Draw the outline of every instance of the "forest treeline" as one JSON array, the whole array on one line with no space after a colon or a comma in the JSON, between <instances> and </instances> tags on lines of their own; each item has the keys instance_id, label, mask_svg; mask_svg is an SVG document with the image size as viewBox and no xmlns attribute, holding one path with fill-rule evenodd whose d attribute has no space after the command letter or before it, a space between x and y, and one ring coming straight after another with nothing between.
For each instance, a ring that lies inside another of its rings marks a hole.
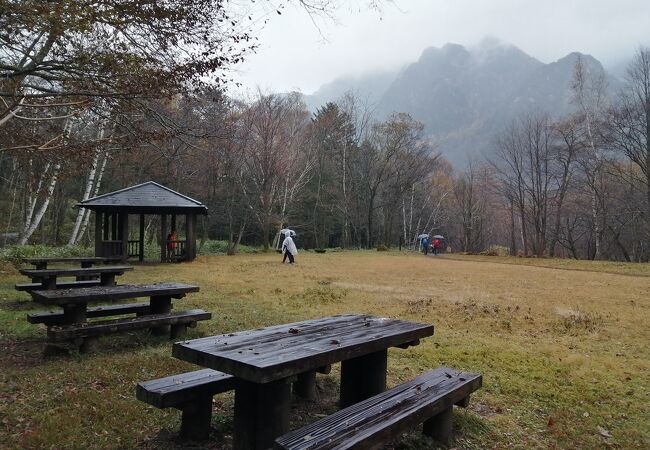
<instances>
[{"instance_id":1,"label":"forest treeline","mask_svg":"<svg viewBox=\"0 0 650 450\"><path fill-rule=\"evenodd\" d=\"M152 3L155 13L141 14L135 2L106 2L105 8L87 17L75 10L75 2L47 3L0 0L0 8L12 7L13 15L3 15L0 63L0 246L11 243L90 244L93 226L87 213L72 208L77 201L151 179L205 203L211 213L198 225L201 238L230 241L230 254L242 243L269 247L279 228L289 226L298 232L298 244L305 248L413 247L419 233L444 234L453 251L482 252L499 245L518 255L647 261L650 256L650 49L640 47L629 66L622 91L609 96L604 74L591 71L578 60L571 85L572 114L557 118L552 111L531 111L494 136L490 155L471 157L464 167L451 167L419 122L404 112L377 121L371 109L351 93L310 113L299 95L258 93L246 101L229 98L222 88L228 83L221 75L206 83L205 77L239 62L252 37L238 28L237 18L218 1ZM148 240L156 241L156 216L147 219ZM232 24L215 34L214 22ZM115 17L129 18L118 27Z\"/></svg>"}]
</instances>

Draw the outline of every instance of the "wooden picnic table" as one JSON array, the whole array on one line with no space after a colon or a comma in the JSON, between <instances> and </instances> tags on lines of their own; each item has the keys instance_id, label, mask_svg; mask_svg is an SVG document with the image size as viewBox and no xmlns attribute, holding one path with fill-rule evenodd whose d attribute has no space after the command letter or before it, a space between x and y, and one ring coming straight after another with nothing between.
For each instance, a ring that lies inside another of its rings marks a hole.
<instances>
[{"instance_id":1,"label":"wooden picnic table","mask_svg":"<svg viewBox=\"0 0 650 450\"><path fill-rule=\"evenodd\" d=\"M85 278L89 276L100 276L100 286L111 286L115 284L115 276L124 274L124 272L133 270L132 266L104 266L102 267L77 268L41 269L21 269L20 273L31 278L35 282L40 282L43 290L47 290L56 289L56 281L58 277L70 277Z\"/></svg>"},{"instance_id":2,"label":"wooden picnic table","mask_svg":"<svg viewBox=\"0 0 650 450\"><path fill-rule=\"evenodd\" d=\"M287 432L291 381L341 360L341 406L346 407L386 390L387 349L391 347L405 348L419 343L419 339L433 335L433 325L362 315L342 315L174 343L172 354L177 358L232 375L240 379L236 387L234 423L234 449L265 449L273 446L274 439Z\"/></svg>"},{"instance_id":3,"label":"wooden picnic table","mask_svg":"<svg viewBox=\"0 0 650 450\"><path fill-rule=\"evenodd\" d=\"M28 320L33 323L44 323L48 325L48 336L57 341L71 339L89 334L100 335L120 331L148 327L162 334L167 332L169 326L180 321L184 324L195 321L189 317L202 317L206 314L191 314L187 311L178 313L179 318L171 314L172 300L183 298L186 294L200 291L198 286L180 283L158 283L156 284L136 285L102 286L72 289L40 290L32 292L34 301L46 305L55 305L63 308L63 312L47 312L28 315ZM149 296L149 304L138 304L130 303L122 305L88 308L89 303L104 302L115 302ZM139 316L130 320L118 319L87 323L87 317L103 317L134 313Z\"/></svg>"},{"instance_id":4,"label":"wooden picnic table","mask_svg":"<svg viewBox=\"0 0 650 450\"><path fill-rule=\"evenodd\" d=\"M35 268L40 270L47 269L48 263L53 263L80 264L82 268L86 268L93 267L94 264L103 263L103 264L119 262L121 258L98 257L92 256L94 257L37 257L23 258L22 261L26 264L31 264L35 266Z\"/></svg>"},{"instance_id":5,"label":"wooden picnic table","mask_svg":"<svg viewBox=\"0 0 650 450\"><path fill-rule=\"evenodd\" d=\"M102 286L85 288L32 291L33 299L38 303L46 305L55 305L63 307L65 316L64 324L78 323L86 321L86 311L88 303L103 302L113 302L142 297L150 297L148 313L153 314L166 313L171 311L172 298L178 299L183 298L186 294L199 291L199 287L181 283L158 283L143 285L123 285L107 287Z\"/></svg>"}]
</instances>

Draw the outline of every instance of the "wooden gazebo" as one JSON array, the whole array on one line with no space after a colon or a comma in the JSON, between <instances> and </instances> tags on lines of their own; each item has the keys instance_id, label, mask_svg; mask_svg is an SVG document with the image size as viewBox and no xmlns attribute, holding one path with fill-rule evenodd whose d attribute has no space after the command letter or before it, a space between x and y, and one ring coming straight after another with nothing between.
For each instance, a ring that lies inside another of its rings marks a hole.
<instances>
[{"instance_id":1,"label":"wooden gazebo","mask_svg":"<svg viewBox=\"0 0 650 450\"><path fill-rule=\"evenodd\" d=\"M95 212L95 256L119 257L125 260L131 257L137 257L140 261L144 260L145 215L157 215L161 216L160 239L160 262L191 261L196 257L196 235L195 231L197 214L207 215L207 207L198 201L152 181L144 183L102 195L79 202L74 206L89 209ZM139 216L139 234L137 240L129 240L129 219L131 215ZM177 216L184 216L184 239L177 238L172 242L166 240L172 230L178 233L177 224Z\"/></svg>"}]
</instances>

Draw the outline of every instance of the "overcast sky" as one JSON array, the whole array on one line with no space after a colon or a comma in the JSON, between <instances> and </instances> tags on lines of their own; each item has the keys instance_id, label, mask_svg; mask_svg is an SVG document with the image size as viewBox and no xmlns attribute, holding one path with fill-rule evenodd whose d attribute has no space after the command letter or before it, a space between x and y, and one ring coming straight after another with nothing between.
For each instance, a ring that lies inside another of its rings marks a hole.
<instances>
[{"instance_id":1,"label":"overcast sky","mask_svg":"<svg viewBox=\"0 0 650 450\"><path fill-rule=\"evenodd\" d=\"M341 76L361 74L372 71L395 68L417 60L423 49L432 46L439 47L449 42L470 46L489 36L511 43L544 62L554 61L573 51L591 54L609 67L619 65L631 56L640 44L650 45L650 0L396 0L394 5L386 4L381 13L364 7L368 0L349 0L362 8L341 7L336 13L336 21L319 21L320 32L303 10L293 7L284 8L281 15L268 11L268 23L258 33L261 48L232 74L245 90L253 90L259 87L268 92L286 92L295 89L309 95L323 84Z\"/></svg>"}]
</instances>

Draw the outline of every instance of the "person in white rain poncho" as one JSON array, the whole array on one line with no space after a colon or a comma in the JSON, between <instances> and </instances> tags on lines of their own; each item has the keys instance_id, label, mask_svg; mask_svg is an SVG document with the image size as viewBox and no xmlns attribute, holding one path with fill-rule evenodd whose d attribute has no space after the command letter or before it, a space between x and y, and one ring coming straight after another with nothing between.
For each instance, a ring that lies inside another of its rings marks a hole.
<instances>
[{"instance_id":1,"label":"person in white rain poncho","mask_svg":"<svg viewBox=\"0 0 650 450\"><path fill-rule=\"evenodd\" d=\"M290 264L294 264L295 261L294 257L298 252L295 244L292 238L292 233L287 233L282 245L282 249L284 254L283 258L282 263L284 263L288 257Z\"/></svg>"}]
</instances>

